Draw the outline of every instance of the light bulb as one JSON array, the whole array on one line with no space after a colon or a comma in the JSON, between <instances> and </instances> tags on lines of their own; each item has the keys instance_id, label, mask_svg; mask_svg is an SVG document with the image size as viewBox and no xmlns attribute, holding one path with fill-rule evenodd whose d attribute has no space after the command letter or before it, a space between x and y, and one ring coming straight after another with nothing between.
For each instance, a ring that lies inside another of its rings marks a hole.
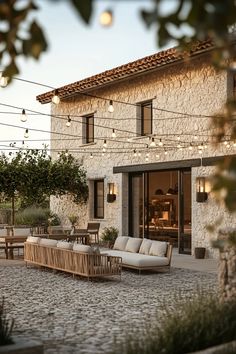
<instances>
[{"instance_id":1,"label":"light bulb","mask_svg":"<svg viewBox=\"0 0 236 354\"><path fill-rule=\"evenodd\" d=\"M156 154L156 158L159 159L159 154Z\"/></svg>"},{"instance_id":2,"label":"light bulb","mask_svg":"<svg viewBox=\"0 0 236 354\"><path fill-rule=\"evenodd\" d=\"M0 86L2 87L6 87L8 83L8 77L1 76L0 79Z\"/></svg>"},{"instance_id":3,"label":"light bulb","mask_svg":"<svg viewBox=\"0 0 236 354\"><path fill-rule=\"evenodd\" d=\"M159 146L163 146L163 143L161 139L160 139L158 144Z\"/></svg>"},{"instance_id":4,"label":"light bulb","mask_svg":"<svg viewBox=\"0 0 236 354\"><path fill-rule=\"evenodd\" d=\"M135 158L137 155L137 153L135 149L133 151L134 154L133 155Z\"/></svg>"},{"instance_id":5,"label":"light bulb","mask_svg":"<svg viewBox=\"0 0 236 354\"><path fill-rule=\"evenodd\" d=\"M227 145L228 142L226 141L224 141L224 145Z\"/></svg>"},{"instance_id":6,"label":"light bulb","mask_svg":"<svg viewBox=\"0 0 236 354\"><path fill-rule=\"evenodd\" d=\"M236 147L236 141L234 141L233 146Z\"/></svg>"},{"instance_id":7,"label":"light bulb","mask_svg":"<svg viewBox=\"0 0 236 354\"><path fill-rule=\"evenodd\" d=\"M116 138L116 134L114 129L113 128L112 134L112 138Z\"/></svg>"},{"instance_id":8,"label":"light bulb","mask_svg":"<svg viewBox=\"0 0 236 354\"><path fill-rule=\"evenodd\" d=\"M113 102L111 99L109 102L108 112L111 113L115 112L114 111Z\"/></svg>"},{"instance_id":9,"label":"light bulb","mask_svg":"<svg viewBox=\"0 0 236 354\"><path fill-rule=\"evenodd\" d=\"M65 156L68 157L69 153L68 155L68 152L65 152Z\"/></svg>"},{"instance_id":10,"label":"light bulb","mask_svg":"<svg viewBox=\"0 0 236 354\"><path fill-rule=\"evenodd\" d=\"M130 138L127 138L127 142L130 142Z\"/></svg>"},{"instance_id":11,"label":"light bulb","mask_svg":"<svg viewBox=\"0 0 236 354\"><path fill-rule=\"evenodd\" d=\"M199 154L202 154L203 153L202 150L198 150Z\"/></svg>"},{"instance_id":12,"label":"light bulb","mask_svg":"<svg viewBox=\"0 0 236 354\"><path fill-rule=\"evenodd\" d=\"M66 123L67 128L68 127L70 127L71 123L71 119L69 115Z\"/></svg>"},{"instance_id":13,"label":"light bulb","mask_svg":"<svg viewBox=\"0 0 236 354\"><path fill-rule=\"evenodd\" d=\"M179 145L178 143L177 148L180 149L181 147L180 143Z\"/></svg>"},{"instance_id":14,"label":"light bulb","mask_svg":"<svg viewBox=\"0 0 236 354\"><path fill-rule=\"evenodd\" d=\"M197 136L195 134L194 139L195 140L197 140Z\"/></svg>"},{"instance_id":15,"label":"light bulb","mask_svg":"<svg viewBox=\"0 0 236 354\"><path fill-rule=\"evenodd\" d=\"M138 153L138 157L141 157L141 153L139 151Z\"/></svg>"},{"instance_id":16,"label":"light bulb","mask_svg":"<svg viewBox=\"0 0 236 354\"><path fill-rule=\"evenodd\" d=\"M57 158L60 158L60 152L57 153Z\"/></svg>"},{"instance_id":17,"label":"light bulb","mask_svg":"<svg viewBox=\"0 0 236 354\"><path fill-rule=\"evenodd\" d=\"M103 145L104 148L108 147L107 146L106 140L105 138Z\"/></svg>"},{"instance_id":18,"label":"light bulb","mask_svg":"<svg viewBox=\"0 0 236 354\"><path fill-rule=\"evenodd\" d=\"M26 146L25 145L24 139L22 142L22 147Z\"/></svg>"},{"instance_id":19,"label":"light bulb","mask_svg":"<svg viewBox=\"0 0 236 354\"><path fill-rule=\"evenodd\" d=\"M99 20L101 25L105 27L108 27L112 25L113 19L113 15L111 10L106 10L101 13L100 18Z\"/></svg>"},{"instance_id":20,"label":"light bulb","mask_svg":"<svg viewBox=\"0 0 236 354\"><path fill-rule=\"evenodd\" d=\"M104 146L102 150L104 152L106 152L106 148Z\"/></svg>"},{"instance_id":21,"label":"light bulb","mask_svg":"<svg viewBox=\"0 0 236 354\"><path fill-rule=\"evenodd\" d=\"M29 136L28 128L27 130L26 128L24 135L25 138L28 138Z\"/></svg>"},{"instance_id":22,"label":"light bulb","mask_svg":"<svg viewBox=\"0 0 236 354\"><path fill-rule=\"evenodd\" d=\"M150 144L150 147L155 147L156 145L154 138L152 136L152 139L150 140L152 140Z\"/></svg>"},{"instance_id":23,"label":"light bulb","mask_svg":"<svg viewBox=\"0 0 236 354\"><path fill-rule=\"evenodd\" d=\"M164 154L167 155L167 151L165 151Z\"/></svg>"},{"instance_id":24,"label":"light bulb","mask_svg":"<svg viewBox=\"0 0 236 354\"><path fill-rule=\"evenodd\" d=\"M21 116L21 120L22 122L26 122L27 120L27 116L25 112L25 108L24 110L23 108Z\"/></svg>"},{"instance_id":25,"label":"light bulb","mask_svg":"<svg viewBox=\"0 0 236 354\"><path fill-rule=\"evenodd\" d=\"M56 104L56 105L60 103L60 98L58 94L58 90L55 90L54 94L52 98L52 103Z\"/></svg>"},{"instance_id":26,"label":"light bulb","mask_svg":"<svg viewBox=\"0 0 236 354\"><path fill-rule=\"evenodd\" d=\"M93 158L93 154L91 152L90 157L92 160Z\"/></svg>"},{"instance_id":27,"label":"light bulb","mask_svg":"<svg viewBox=\"0 0 236 354\"><path fill-rule=\"evenodd\" d=\"M177 140L180 141L180 137L178 135Z\"/></svg>"},{"instance_id":28,"label":"light bulb","mask_svg":"<svg viewBox=\"0 0 236 354\"><path fill-rule=\"evenodd\" d=\"M145 158L145 161L149 161L149 157L147 155Z\"/></svg>"},{"instance_id":29,"label":"light bulb","mask_svg":"<svg viewBox=\"0 0 236 354\"><path fill-rule=\"evenodd\" d=\"M192 150L193 148L191 144L190 143L189 150Z\"/></svg>"}]
</instances>

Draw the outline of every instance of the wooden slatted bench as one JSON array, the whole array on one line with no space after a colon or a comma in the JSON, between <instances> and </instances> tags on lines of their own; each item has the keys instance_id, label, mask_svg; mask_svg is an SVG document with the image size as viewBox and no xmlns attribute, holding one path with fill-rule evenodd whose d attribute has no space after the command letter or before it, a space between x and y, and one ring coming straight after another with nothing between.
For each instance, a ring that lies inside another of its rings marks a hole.
<instances>
[{"instance_id":1,"label":"wooden slatted bench","mask_svg":"<svg viewBox=\"0 0 236 354\"><path fill-rule=\"evenodd\" d=\"M6 258L7 260L9 257L13 259L13 253L14 249L24 249L24 242L26 241L27 237L28 236L6 236L8 237L4 237L5 241L6 242L2 242L0 247L5 250Z\"/></svg>"}]
</instances>

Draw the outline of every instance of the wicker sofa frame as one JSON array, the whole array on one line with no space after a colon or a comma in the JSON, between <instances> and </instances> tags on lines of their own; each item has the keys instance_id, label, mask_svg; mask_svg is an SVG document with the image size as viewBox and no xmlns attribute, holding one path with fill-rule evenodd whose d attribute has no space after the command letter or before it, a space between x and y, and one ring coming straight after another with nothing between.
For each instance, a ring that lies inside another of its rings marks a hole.
<instances>
[{"instance_id":1,"label":"wicker sofa frame","mask_svg":"<svg viewBox=\"0 0 236 354\"><path fill-rule=\"evenodd\" d=\"M71 273L75 275L83 276L89 278L109 276L119 275L121 278L122 260L120 257L116 257L105 255L85 253L55 247L51 247L33 243L25 242L24 247L24 260L27 266L28 263L57 270Z\"/></svg>"}]
</instances>

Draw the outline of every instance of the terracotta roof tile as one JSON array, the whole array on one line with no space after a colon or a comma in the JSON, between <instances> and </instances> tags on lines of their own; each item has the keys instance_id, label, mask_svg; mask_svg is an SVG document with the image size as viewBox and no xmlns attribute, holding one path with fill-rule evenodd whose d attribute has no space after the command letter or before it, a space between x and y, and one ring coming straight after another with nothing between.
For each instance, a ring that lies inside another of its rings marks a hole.
<instances>
[{"instance_id":1,"label":"terracotta roof tile","mask_svg":"<svg viewBox=\"0 0 236 354\"><path fill-rule=\"evenodd\" d=\"M71 96L78 92L85 92L91 89L101 87L104 85L117 82L117 81L125 78L134 76L141 73L163 66L183 60L186 57L191 57L195 55L213 48L213 44L211 40L207 40L202 42L197 42L191 45L191 49L188 53L186 52L180 52L177 48L173 48L163 51L157 53L115 68L87 78L58 88L58 92L61 99L66 98ZM54 91L49 91L36 97L39 102L44 103L49 103L53 95Z\"/></svg>"}]
</instances>

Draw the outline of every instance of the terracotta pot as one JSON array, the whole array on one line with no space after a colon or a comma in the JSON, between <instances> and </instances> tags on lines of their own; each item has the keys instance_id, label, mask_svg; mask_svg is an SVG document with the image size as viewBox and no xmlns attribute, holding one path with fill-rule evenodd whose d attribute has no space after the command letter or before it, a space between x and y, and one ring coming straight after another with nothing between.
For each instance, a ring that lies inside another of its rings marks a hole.
<instances>
[{"instance_id":1,"label":"terracotta pot","mask_svg":"<svg viewBox=\"0 0 236 354\"><path fill-rule=\"evenodd\" d=\"M195 258L198 259L204 259L205 257L205 253L206 249L203 247L196 247L195 250Z\"/></svg>"}]
</instances>

